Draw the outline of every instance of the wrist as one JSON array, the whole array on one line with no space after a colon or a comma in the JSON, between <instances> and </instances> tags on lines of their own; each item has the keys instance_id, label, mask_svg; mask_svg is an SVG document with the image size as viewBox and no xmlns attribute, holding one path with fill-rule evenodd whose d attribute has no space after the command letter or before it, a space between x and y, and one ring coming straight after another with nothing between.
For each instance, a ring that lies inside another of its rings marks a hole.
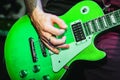
<instances>
[{"instance_id":1,"label":"wrist","mask_svg":"<svg viewBox=\"0 0 120 80\"><path fill-rule=\"evenodd\" d=\"M44 14L44 11L38 8L35 8L31 14L29 14L29 15L31 19L32 20L41 16Z\"/></svg>"}]
</instances>

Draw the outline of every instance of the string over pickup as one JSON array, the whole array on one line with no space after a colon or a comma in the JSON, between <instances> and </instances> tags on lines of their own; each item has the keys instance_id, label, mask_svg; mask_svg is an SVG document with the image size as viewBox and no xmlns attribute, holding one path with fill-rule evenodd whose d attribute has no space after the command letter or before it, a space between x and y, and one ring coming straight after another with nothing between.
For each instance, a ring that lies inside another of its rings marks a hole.
<instances>
[{"instance_id":1,"label":"string over pickup","mask_svg":"<svg viewBox=\"0 0 120 80\"><path fill-rule=\"evenodd\" d=\"M29 38L29 40L31 52L33 62L37 62L37 56L35 50L34 42L33 38Z\"/></svg>"}]
</instances>

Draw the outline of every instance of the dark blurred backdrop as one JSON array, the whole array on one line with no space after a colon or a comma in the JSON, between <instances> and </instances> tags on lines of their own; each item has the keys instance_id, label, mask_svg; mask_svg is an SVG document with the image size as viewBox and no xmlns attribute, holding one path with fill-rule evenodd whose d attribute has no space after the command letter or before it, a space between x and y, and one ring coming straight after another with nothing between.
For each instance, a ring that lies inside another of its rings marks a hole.
<instances>
[{"instance_id":1,"label":"dark blurred backdrop","mask_svg":"<svg viewBox=\"0 0 120 80\"><path fill-rule=\"evenodd\" d=\"M24 0L0 0L0 7L1 5L0 12L0 80L10 80L7 72L6 69L4 57L4 45L7 34L10 29L15 22L17 20L26 13L25 5L24 4Z\"/></svg>"}]
</instances>

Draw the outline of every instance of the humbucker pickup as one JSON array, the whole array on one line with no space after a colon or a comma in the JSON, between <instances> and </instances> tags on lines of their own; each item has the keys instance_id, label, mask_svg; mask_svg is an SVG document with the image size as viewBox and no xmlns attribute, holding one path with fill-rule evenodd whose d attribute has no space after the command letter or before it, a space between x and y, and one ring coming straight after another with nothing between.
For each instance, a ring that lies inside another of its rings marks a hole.
<instances>
[{"instance_id":1,"label":"humbucker pickup","mask_svg":"<svg viewBox=\"0 0 120 80\"><path fill-rule=\"evenodd\" d=\"M78 42L82 40L86 39L82 26L81 22L79 21L77 22L76 22L71 25L72 29L76 42Z\"/></svg>"}]
</instances>

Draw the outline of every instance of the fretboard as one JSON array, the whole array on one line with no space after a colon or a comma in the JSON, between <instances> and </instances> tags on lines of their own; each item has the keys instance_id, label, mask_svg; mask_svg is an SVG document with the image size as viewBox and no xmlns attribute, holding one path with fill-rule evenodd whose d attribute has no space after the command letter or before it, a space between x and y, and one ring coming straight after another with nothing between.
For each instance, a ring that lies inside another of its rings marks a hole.
<instances>
[{"instance_id":1,"label":"fretboard","mask_svg":"<svg viewBox=\"0 0 120 80\"><path fill-rule=\"evenodd\" d=\"M87 22L82 25L84 25L84 29L86 34L86 36L88 36L97 32L100 32L108 29L116 26L120 25L120 9L115 11L114 11L104 15L104 16L98 18Z\"/></svg>"}]
</instances>

